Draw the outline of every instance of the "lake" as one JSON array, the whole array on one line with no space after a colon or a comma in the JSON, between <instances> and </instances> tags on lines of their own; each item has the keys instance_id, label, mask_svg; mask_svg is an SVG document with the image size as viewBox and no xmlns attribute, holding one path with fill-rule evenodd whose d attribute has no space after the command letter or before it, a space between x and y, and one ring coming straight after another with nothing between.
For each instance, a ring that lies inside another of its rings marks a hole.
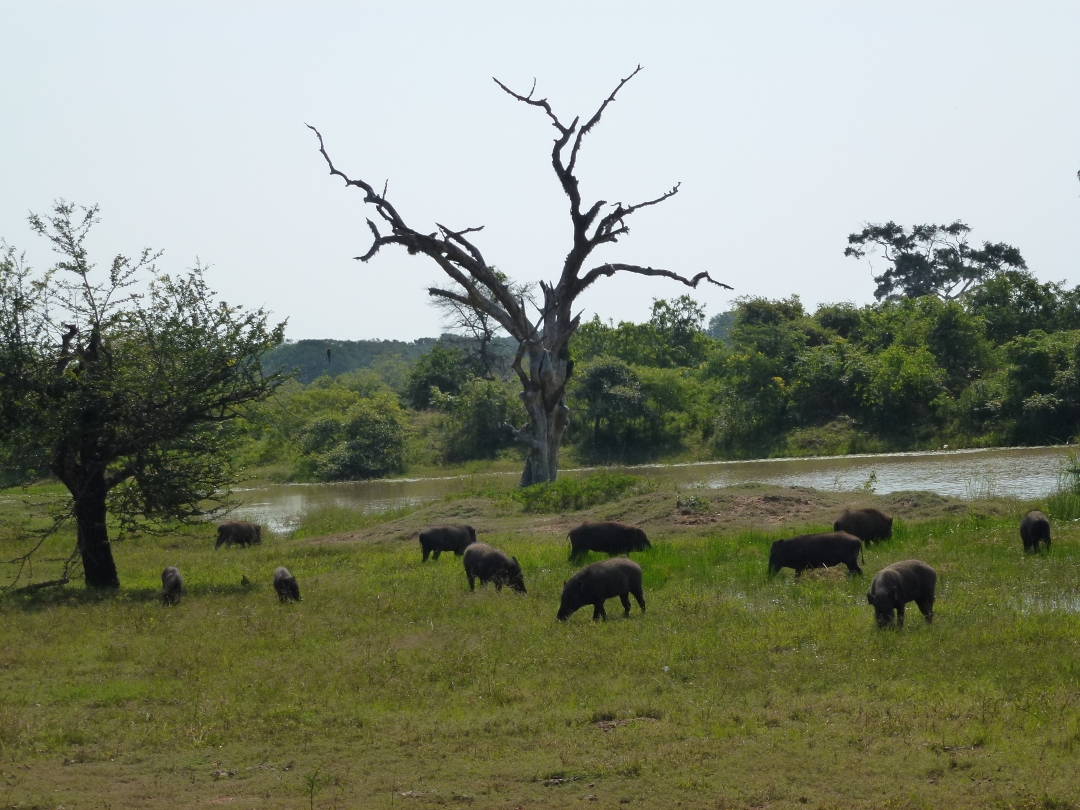
<instances>
[{"instance_id":1,"label":"lake","mask_svg":"<svg viewBox=\"0 0 1080 810\"><path fill-rule=\"evenodd\" d=\"M1064 464L1075 447L1037 447L862 455L602 468L645 476L682 487L716 488L753 482L831 490L854 490L870 484L878 494L904 490L928 490L943 495L971 498L998 495L1037 499L1054 491ZM241 503L232 517L257 522L276 532L290 531L307 512L329 505L369 512L417 504L443 497L479 477L515 481L520 473L501 473L467 477L462 476L339 483L272 485L236 490ZM584 476L601 468L563 470L559 475Z\"/></svg>"}]
</instances>

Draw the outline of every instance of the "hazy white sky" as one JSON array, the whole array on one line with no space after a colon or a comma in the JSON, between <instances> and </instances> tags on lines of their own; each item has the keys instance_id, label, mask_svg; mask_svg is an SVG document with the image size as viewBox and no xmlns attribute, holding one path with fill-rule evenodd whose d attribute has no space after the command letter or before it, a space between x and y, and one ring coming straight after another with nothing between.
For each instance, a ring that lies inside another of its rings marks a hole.
<instances>
[{"instance_id":1,"label":"hazy white sky","mask_svg":"<svg viewBox=\"0 0 1080 810\"><path fill-rule=\"evenodd\" d=\"M525 92L533 81L564 119L589 115L623 75L644 64L583 148L579 170L584 196L631 202L654 196L681 180L683 190L665 205L634 215L631 235L596 259L631 261L692 274L704 268L737 290L704 289L695 295L715 315L736 295L801 296L805 304L873 299L868 265L842 256L847 234L869 222L968 222L975 238L1014 243L1042 280L1080 281L1080 5L1070 2L470 3L58 3L0 2L0 234L42 268L54 258L25 224L28 211L46 212L54 198L100 204L103 219L93 243L99 264L149 245L166 250L161 269L182 270L199 259L212 265L210 283L229 302L265 307L289 321L289 338L414 338L439 332L424 289L441 276L431 261L389 248L365 265L351 259L369 247L360 194L328 175L305 121L319 127L339 168L379 185L389 179L389 198L416 229L486 225L477 239L487 259L518 280L554 279L571 244L566 200L549 165L553 130L543 115L501 93L491 76ZM633 278L598 282L581 302L587 315L643 321L653 299L687 291L672 281Z\"/></svg>"}]
</instances>

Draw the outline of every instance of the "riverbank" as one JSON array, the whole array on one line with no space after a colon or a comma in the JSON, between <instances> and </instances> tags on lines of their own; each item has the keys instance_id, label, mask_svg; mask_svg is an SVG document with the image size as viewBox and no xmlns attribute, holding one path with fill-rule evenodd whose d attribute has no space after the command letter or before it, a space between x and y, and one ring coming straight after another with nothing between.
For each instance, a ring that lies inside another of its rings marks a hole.
<instances>
[{"instance_id":1,"label":"riverbank","mask_svg":"<svg viewBox=\"0 0 1080 810\"><path fill-rule=\"evenodd\" d=\"M967 500L1006 496L1029 500L1044 498L1074 480L1075 456L1070 447L1010 448L794 459L785 461L763 460L591 469L563 469L559 480L579 480L600 472L640 476L661 488L710 501L716 491L756 483L807 488L822 492L862 491L886 494L901 491L927 491ZM253 481L237 492L243 504L235 513L244 519L264 524L277 532L291 532L303 519L328 507L367 512L401 509L479 489L514 489L518 474L490 472L468 475L300 485L271 485Z\"/></svg>"},{"instance_id":2,"label":"riverbank","mask_svg":"<svg viewBox=\"0 0 1080 810\"><path fill-rule=\"evenodd\" d=\"M1080 788L1073 764L1079 739L1080 525L1057 515L1050 554L1023 555L1015 517L1030 504L1004 498L969 501L919 493L881 495L756 486L719 491L705 504L669 490L640 492L572 514L535 514L495 497L460 497L389 514L325 513L320 524L250 549L214 549L211 531L131 539L115 546L123 590L96 596L77 588L0 599L5 644L0 649L0 734L7 805L26 807L166 807L222 804L233 807L564 807L584 800L597 807L1070 807ZM584 518L620 518L645 525L655 548L635 556L644 569L648 612L623 619L616 600L608 603L609 622L593 624L584 609L564 625L554 619L562 583L577 568L566 561L565 528ZM768 578L764 569L772 538L826 525L846 503L883 506L898 514L895 537L866 551L866 577L848 577L839 571ZM441 519L473 522L482 537L519 557L529 593L469 592L458 557L421 564L415 531ZM927 627L913 608L903 632L879 632L864 596L871 574L889 562L915 556L940 572L936 621ZM157 599L163 565L178 564L186 578L186 597L177 608L164 608ZM282 563L298 576L303 602L281 606L269 586L270 572Z\"/></svg>"}]
</instances>

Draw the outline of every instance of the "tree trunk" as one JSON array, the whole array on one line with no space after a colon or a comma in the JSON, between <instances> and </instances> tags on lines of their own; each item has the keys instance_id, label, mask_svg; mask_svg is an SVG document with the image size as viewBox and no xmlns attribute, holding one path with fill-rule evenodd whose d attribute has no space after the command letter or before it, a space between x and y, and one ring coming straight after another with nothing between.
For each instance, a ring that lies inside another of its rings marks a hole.
<instances>
[{"instance_id":1,"label":"tree trunk","mask_svg":"<svg viewBox=\"0 0 1080 810\"><path fill-rule=\"evenodd\" d=\"M565 401L565 385L573 366L565 349L554 357L542 343L528 347L530 365L528 377L522 379L524 389L521 395L529 420L528 429L518 435L530 447L520 482L522 486L555 481L557 476L559 448L564 434L569 424L570 410Z\"/></svg>"},{"instance_id":2,"label":"tree trunk","mask_svg":"<svg viewBox=\"0 0 1080 810\"><path fill-rule=\"evenodd\" d=\"M86 472L78 477L74 486L65 481L73 495L77 525L78 549L82 558L86 586L90 588L119 588L119 580L108 537L106 521L106 487L104 469Z\"/></svg>"}]
</instances>

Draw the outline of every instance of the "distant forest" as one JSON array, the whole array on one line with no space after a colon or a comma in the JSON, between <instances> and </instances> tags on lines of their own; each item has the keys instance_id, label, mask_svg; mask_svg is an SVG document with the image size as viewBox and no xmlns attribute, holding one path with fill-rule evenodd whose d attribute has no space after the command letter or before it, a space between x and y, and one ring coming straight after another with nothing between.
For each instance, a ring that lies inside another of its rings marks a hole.
<instances>
[{"instance_id":1,"label":"distant forest","mask_svg":"<svg viewBox=\"0 0 1080 810\"><path fill-rule=\"evenodd\" d=\"M385 371L400 366L407 368L441 341L445 345L459 345L465 340L450 333L439 337L420 338L410 342L391 340L363 340L305 339L294 341L290 340L266 353L263 358L263 367L269 371L281 368L296 372L296 379L306 385L323 375L334 377L362 369L381 369ZM510 360L517 346L505 338L495 338L492 343L496 352Z\"/></svg>"}]
</instances>

